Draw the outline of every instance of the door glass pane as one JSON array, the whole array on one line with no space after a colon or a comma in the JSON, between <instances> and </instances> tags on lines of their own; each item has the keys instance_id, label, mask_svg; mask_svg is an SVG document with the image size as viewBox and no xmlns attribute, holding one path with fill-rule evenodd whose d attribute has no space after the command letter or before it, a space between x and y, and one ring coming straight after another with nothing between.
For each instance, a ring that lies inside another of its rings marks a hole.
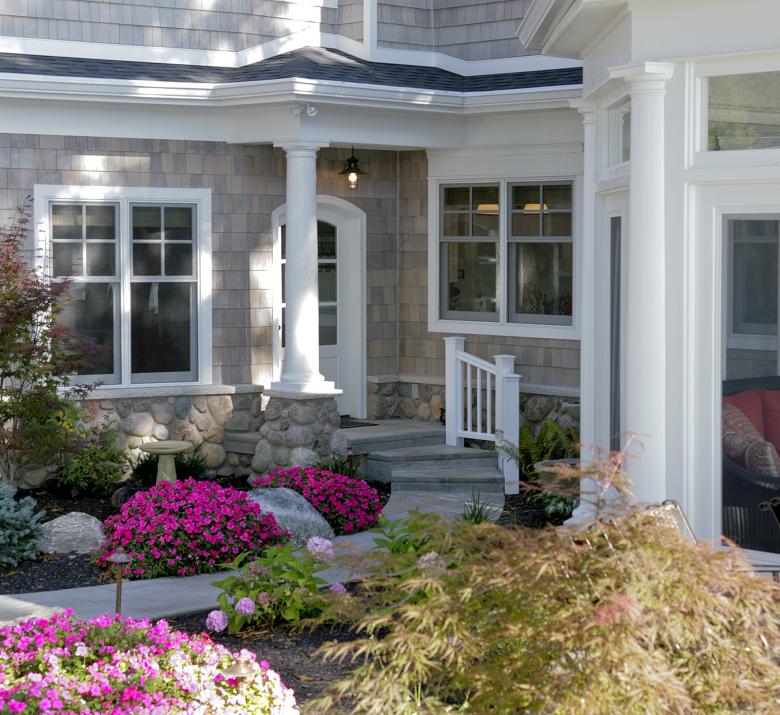
<instances>
[{"instance_id":1,"label":"door glass pane","mask_svg":"<svg viewBox=\"0 0 780 715\"><path fill-rule=\"evenodd\" d=\"M337 306L320 306L319 311L319 341L321 346L328 345L337 345L338 340L337 321Z\"/></svg>"},{"instance_id":2,"label":"door glass pane","mask_svg":"<svg viewBox=\"0 0 780 715\"><path fill-rule=\"evenodd\" d=\"M193 274L193 266L192 243L169 243L165 242L165 275L170 276L188 276ZM156 245L152 248L158 248Z\"/></svg>"},{"instance_id":3,"label":"door glass pane","mask_svg":"<svg viewBox=\"0 0 780 715\"><path fill-rule=\"evenodd\" d=\"M161 237L161 211L160 207L150 207L136 206L132 208L133 220L133 240L159 240Z\"/></svg>"},{"instance_id":4,"label":"door glass pane","mask_svg":"<svg viewBox=\"0 0 780 715\"><path fill-rule=\"evenodd\" d=\"M189 207L165 207L164 211L165 241L192 241L192 218L193 210Z\"/></svg>"},{"instance_id":5,"label":"door glass pane","mask_svg":"<svg viewBox=\"0 0 780 715\"><path fill-rule=\"evenodd\" d=\"M82 242L72 242L62 243L52 243L53 271L53 276L78 276L83 275L83 271Z\"/></svg>"},{"instance_id":6,"label":"door glass pane","mask_svg":"<svg viewBox=\"0 0 780 715\"><path fill-rule=\"evenodd\" d=\"M510 261L512 273L509 283L514 286L512 298L514 302L514 313L521 315L563 316L565 320L557 321L567 324L571 323L573 284L572 255L572 243L520 243L510 245Z\"/></svg>"},{"instance_id":7,"label":"door glass pane","mask_svg":"<svg viewBox=\"0 0 780 715\"><path fill-rule=\"evenodd\" d=\"M52 205L52 239L57 240L69 239L72 240L82 240L82 205Z\"/></svg>"},{"instance_id":8,"label":"door glass pane","mask_svg":"<svg viewBox=\"0 0 780 715\"><path fill-rule=\"evenodd\" d=\"M133 274L136 276L158 276L162 274L161 255L161 244L134 243L132 250L133 252Z\"/></svg>"},{"instance_id":9,"label":"door glass pane","mask_svg":"<svg viewBox=\"0 0 780 715\"><path fill-rule=\"evenodd\" d=\"M86 375L110 375L114 373L114 344L115 294L114 285L110 283L73 283L68 290L68 298L60 315L59 322L87 340L89 345L84 366L77 374Z\"/></svg>"},{"instance_id":10,"label":"door glass pane","mask_svg":"<svg viewBox=\"0 0 780 715\"><path fill-rule=\"evenodd\" d=\"M113 276L115 273L115 243L111 242L104 243L89 243L86 245L87 265L87 275L92 276Z\"/></svg>"},{"instance_id":11,"label":"door glass pane","mask_svg":"<svg viewBox=\"0 0 780 715\"><path fill-rule=\"evenodd\" d=\"M318 267L319 302L335 302L337 299L337 267L335 263L320 263Z\"/></svg>"},{"instance_id":12,"label":"door glass pane","mask_svg":"<svg viewBox=\"0 0 780 715\"><path fill-rule=\"evenodd\" d=\"M318 239L318 258L323 259L334 259L337 257L336 250L337 241L336 240L336 227L324 221L317 221Z\"/></svg>"},{"instance_id":13,"label":"door glass pane","mask_svg":"<svg viewBox=\"0 0 780 715\"><path fill-rule=\"evenodd\" d=\"M131 361L133 374L190 372L194 370L193 342L192 337L194 313L193 307L194 283L134 283L131 287Z\"/></svg>"},{"instance_id":14,"label":"door glass pane","mask_svg":"<svg viewBox=\"0 0 780 715\"><path fill-rule=\"evenodd\" d=\"M770 510L761 509L761 505L780 494L780 380L778 376L778 237L780 222L776 216L765 218L733 218L726 221L727 250L723 276L723 291L727 313L724 333L725 377L722 386L722 456L723 534L744 548L780 554L780 527Z\"/></svg>"},{"instance_id":15,"label":"door glass pane","mask_svg":"<svg viewBox=\"0 0 780 715\"><path fill-rule=\"evenodd\" d=\"M114 206L108 206L86 205L86 236L87 240L114 240L116 236L115 222L116 210Z\"/></svg>"},{"instance_id":16,"label":"door glass pane","mask_svg":"<svg viewBox=\"0 0 780 715\"><path fill-rule=\"evenodd\" d=\"M446 280L447 291L444 303L445 311L471 312L487 314L481 319L494 319L497 308L496 244L492 242L465 242L461 243L442 243L443 276Z\"/></svg>"}]
</instances>

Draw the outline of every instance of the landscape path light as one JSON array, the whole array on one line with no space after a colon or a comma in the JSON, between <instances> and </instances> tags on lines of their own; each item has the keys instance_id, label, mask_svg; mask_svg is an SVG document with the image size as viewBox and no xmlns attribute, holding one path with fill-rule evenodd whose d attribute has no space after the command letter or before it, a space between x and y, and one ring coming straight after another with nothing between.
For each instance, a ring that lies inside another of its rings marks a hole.
<instances>
[{"instance_id":1,"label":"landscape path light","mask_svg":"<svg viewBox=\"0 0 780 715\"><path fill-rule=\"evenodd\" d=\"M130 561L130 557L124 551L120 550L112 554L108 559L115 566L116 576L116 586L115 609L116 614L121 614L122 592L122 581L124 569L126 565Z\"/></svg>"}]
</instances>

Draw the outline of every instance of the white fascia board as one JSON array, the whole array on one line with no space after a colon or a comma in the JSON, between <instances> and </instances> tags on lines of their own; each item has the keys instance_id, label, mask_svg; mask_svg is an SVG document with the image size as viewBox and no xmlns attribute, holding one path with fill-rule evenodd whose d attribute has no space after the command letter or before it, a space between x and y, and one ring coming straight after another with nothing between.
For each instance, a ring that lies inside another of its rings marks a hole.
<instances>
[{"instance_id":1,"label":"white fascia board","mask_svg":"<svg viewBox=\"0 0 780 715\"><path fill-rule=\"evenodd\" d=\"M242 67L292 51L308 47L335 49L364 60L444 69L464 76L470 76L577 67L582 65L578 59L534 55L486 60L468 61L435 51L404 50L384 47L370 48L367 43L331 33L324 33L315 28L309 28L240 51L219 51L44 39L22 38L10 36L0 36L0 52L17 54L190 65L235 68Z\"/></svg>"},{"instance_id":2,"label":"white fascia board","mask_svg":"<svg viewBox=\"0 0 780 715\"><path fill-rule=\"evenodd\" d=\"M13 98L196 106L244 106L264 104L280 104L298 101L357 106L385 107L390 109L474 113L563 107L581 94L581 85L467 93L294 78L221 84L155 82L157 81L62 77L0 73L0 97Z\"/></svg>"},{"instance_id":3,"label":"white fascia board","mask_svg":"<svg viewBox=\"0 0 780 715\"><path fill-rule=\"evenodd\" d=\"M529 7L518 28L516 35L524 46L530 49L541 50L544 46L549 35L554 18L560 14L563 8L573 4L574 0L535 0Z\"/></svg>"}]
</instances>

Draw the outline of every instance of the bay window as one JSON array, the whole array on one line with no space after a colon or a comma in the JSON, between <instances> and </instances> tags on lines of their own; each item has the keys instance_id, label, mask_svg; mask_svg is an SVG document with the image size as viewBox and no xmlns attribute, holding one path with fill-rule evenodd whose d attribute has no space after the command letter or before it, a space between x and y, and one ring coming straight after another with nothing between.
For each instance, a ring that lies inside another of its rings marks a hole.
<instances>
[{"instance_id":1,"label":"bay window","mask_svg":"<svg viewBox=\"0 0 780 715\"><path fill-rule=\"evenodd\" d=\"M87 340L90 349L79 379L117 386L128 385L205 382L210 380L210 310L207 305L210 293L209 191L198 190L95 189L76 187L36 187L36 220L45 239L45 267L52 280L69 279L68 298L59 321Z\"/></svg>"},{"instance_id":2,"label":"bay window","mask_svg":"<svg viewBox=\"0 0 780 715\"><path fill-rule=\"evenodd\" d=\"M573 185L571 181L504 182L493 184L442 185L439 192L438 244L439 250L438 318L442 321L466 321L478 328L479 323L491 323L571 327L573 323L574 284L573 207ZM461 330L468 332L471 328L464 326Z\"/></svg>"}]
</instances>

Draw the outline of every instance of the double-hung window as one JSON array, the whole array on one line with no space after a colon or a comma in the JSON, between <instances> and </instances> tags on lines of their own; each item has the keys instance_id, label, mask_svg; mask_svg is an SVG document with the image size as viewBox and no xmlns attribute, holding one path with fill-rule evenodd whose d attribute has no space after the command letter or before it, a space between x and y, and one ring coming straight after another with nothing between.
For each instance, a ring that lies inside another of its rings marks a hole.
<instances>
[{"instance_id":1,"label":"double-hung window","mask_svg":"<svg viewBox=\"0 0 780 715\"><path fill-rule=\"evenodd\" d=\"M548 326L558 329L572 326L575 282L574 275L573 183L569 181L519 182L503 181L495 184L441 185L439 195L438 245L439 249L438 320L443 321L466 321L477 329L478 323L497 323L509 326L530 325L538 332ZM457 329L467 332L472 328L464 326Z\"/></svg>"},{"instance_id":2,"label":"double-hung window","mask_svg":"<svg viewBox=\"0 0 780 715\"><path fill-rule=\"evenodd\" d=\"M68 295L60 321L87 341L88 349L85 366L78 377L116 386L127 385L210 382L210 202L208 190L99 189L74 187L36 187L36 214L39 231L45 238L46 269L52 280L70 280Z\"/></svg>"}]
</instances>

